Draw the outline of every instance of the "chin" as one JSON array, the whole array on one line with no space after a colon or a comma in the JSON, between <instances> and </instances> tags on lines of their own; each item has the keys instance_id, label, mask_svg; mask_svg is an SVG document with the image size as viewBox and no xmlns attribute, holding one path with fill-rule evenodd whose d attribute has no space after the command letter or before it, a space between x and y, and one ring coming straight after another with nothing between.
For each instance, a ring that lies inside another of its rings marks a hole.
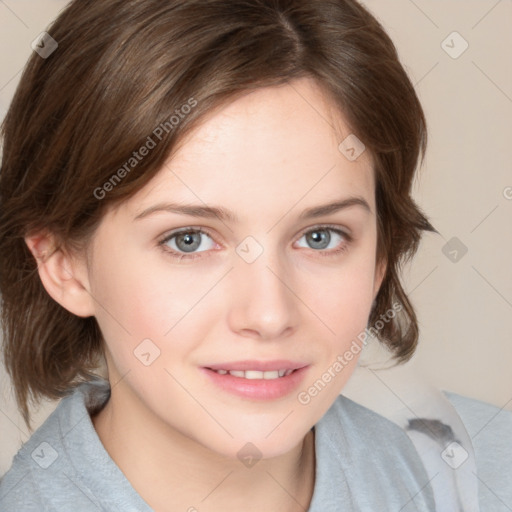
<instances>
[{"instance_id":1,"label":"chin","mask_svg":"<svg viewBox=\"0 0 512 512\"><path fill-rule=\"evenodd\" d=\"M292 432L287 428L283 424L282 429L278 428L268 436L272 429L265 428L263 434L261 430L256 434L251 436L249 432L244 435L236 436L232 439L228 440L224 439L222 445L213 446L209 444L209 448L226 457L233 460L238 460L249 467L258 460L279 457L288 453L300 445L309 431L306 426L304 432L297 431ZM228 441L227 445L224 441Z\"/></svg>"}]
</instances>

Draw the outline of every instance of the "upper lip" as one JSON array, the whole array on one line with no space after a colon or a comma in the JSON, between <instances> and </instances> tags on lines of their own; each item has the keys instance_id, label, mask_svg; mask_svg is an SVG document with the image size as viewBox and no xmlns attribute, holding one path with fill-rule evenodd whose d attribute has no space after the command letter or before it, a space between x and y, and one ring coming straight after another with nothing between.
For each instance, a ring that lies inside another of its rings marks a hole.
<instances>
[{"instance_id":1,"label":"upper lip","mask_svg":"<svg viewBox=\"0 0 512 512\"><path fill-rule=\"evenodd\" d=\"M273 360L269 361L249 360L244 360L242 361L235 361L209 365L204 367L214 370L225 370L229 371L236 370L241 370L246 371L250 370L263 371L272 371L293 369L294 370L307 366L307 363L287 360Z\"/></svg>"}]
</instances>

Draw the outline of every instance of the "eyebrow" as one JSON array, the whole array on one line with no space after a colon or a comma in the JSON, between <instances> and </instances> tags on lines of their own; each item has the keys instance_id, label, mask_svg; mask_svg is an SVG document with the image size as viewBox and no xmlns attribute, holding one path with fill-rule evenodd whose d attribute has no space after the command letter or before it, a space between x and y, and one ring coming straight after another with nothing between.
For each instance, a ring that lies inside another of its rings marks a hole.
<instances>
[{"instance_id":1,"label":"eyebrow","mask_svg":"<svg viewBox=\"0 0 512 512\"><path fill-rule=\"evenodd\" d=\"M236 214L222 207L171 203L160 203L144 210L135 217L134 220L142 219L158 212L166 212L202 218L215 218L226 222L237 223L239 220ZM311 219L334 213L341 210L356 206L360 206L366 211L371 213L372 211L367 201L361 197L349 197L344 199L322 205L309 208L303 211L298 218L303 219Z\"/></svg>"}]
</instances>

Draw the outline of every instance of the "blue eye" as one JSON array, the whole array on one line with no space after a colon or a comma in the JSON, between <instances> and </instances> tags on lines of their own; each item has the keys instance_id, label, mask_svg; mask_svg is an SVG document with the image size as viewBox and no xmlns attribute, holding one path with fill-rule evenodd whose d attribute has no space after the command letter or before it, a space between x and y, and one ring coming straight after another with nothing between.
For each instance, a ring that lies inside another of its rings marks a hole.
<instances>
[{"instance_id":1,"label":"blue eye","mask_svg":"<svg viewBox=\"0 0 512 512\"><path fill-rule=\"evenodd\" d=\"M212 240L210 236L206 232L201 229L193 228L188 228L171 234L158 243L160 244L165 251L178 258L194 258L199 256L195 256L195 252L205 252L213 247L205 247L204 238L205 236Z\"/></svg>"},{"instance_id":2,"label":"blue eye","mask_svg":"<svg viewBox=\"0 0 512 512\"><path fill-rule=\"evenodd\" d=\"M330 247L331 249L335 249L339 245L340 241L348 240L348 236L342 231L338 229L322 226L305 232L301 238L305 237L309 245L310 243L310 248L322 250L329 248L329 246L334 241L334 246ZM330 234L334 232L334 236Z\"/></svg>"},{"instance_id":3,"label":"blue eye","mask_svg":"<svg viewBox=\"0 0 512 512\"><path fill-rule=\"evenodd\" d=\"M158 243L163 250L173 258L182 259L192 259L200 257L206 257L211 255L210 250L216 245L211 236L204 229L189 227L171 233ZM308 245L306 248L313 249L314 252L322 256L334 256L348 249L350 242L352 242L352 237L345 232L335 227L327 226L318 226L304 232L299 240L305 238ZM209 243L204 241L209 239Z\"/></svg>"}]
</instances>

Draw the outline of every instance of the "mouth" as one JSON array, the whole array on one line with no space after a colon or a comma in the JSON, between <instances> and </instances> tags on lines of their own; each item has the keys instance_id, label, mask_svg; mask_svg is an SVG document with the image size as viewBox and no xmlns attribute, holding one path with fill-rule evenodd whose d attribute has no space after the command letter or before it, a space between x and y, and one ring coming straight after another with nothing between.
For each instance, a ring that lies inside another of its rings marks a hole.
<instances>
[{"instance_id":1,"label":"mouth","mask_svg":"<svg viewBox=\"0 0 512 512\"><path fill-rule=\"evenodd\" d=\"M306 363L281 360L277 361L242 361L227 363L223 363L202 367L201 370L209 377L210 381L223 390L241 397L258 400L269 400L278 398L288 395L297 388L302 381L309 365Z\"/></svg>"}]
</instances>

